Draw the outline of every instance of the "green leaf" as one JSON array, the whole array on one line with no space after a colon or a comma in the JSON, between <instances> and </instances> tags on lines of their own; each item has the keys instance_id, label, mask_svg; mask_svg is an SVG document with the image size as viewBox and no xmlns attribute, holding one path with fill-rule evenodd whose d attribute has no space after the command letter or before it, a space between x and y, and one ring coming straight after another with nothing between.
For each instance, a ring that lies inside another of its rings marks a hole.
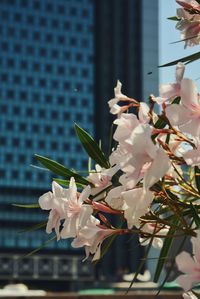
<instances>
[{"instance_id":1,"label":"green leaf","mask_svg":"<svg viewBox=\"0 0 200 299\"><path fill-rule=\"evenodd\" d=\"M23 208L30 208L28 209L32 208L31 209L35 208L39 208L40 207L38 203L33 203L35 204L13 204L11 205L16 207Z\"/></svg>"},{"instance_id":2,"label":"green leaf","mask_svg":"<svg viewBox=\"0 0 200 299\"><path fill-rule=\"evenodd\" d=\"M76 133L79 138L81 143L85 150L92 159L98 164L102 167L107 168L111 167L110 166L110 165L104 154L97 143L94 140L88 133L76 124L75 125L75 129Z\"/></svg>"},{"instance_id":3,"label":"green leaf","mask_svg":"<svg viewBox=\"0 0 200 299\"><path fill-rule=\"evenodd\" d=\"M127 295L128 293L131 289L133 284L136 280L138 276L138 275L144 266L146 261L146 257L147 258L151 248L152 248L152 244L154 237L152 236L148 245L145 251L145 254L143 258L140 262L138 267L137 268L134 276L126 292Z\"/></svg>"},{"instance_id":4,"label":"green leaf","mask_svg":"<svg viewBox=\"0 0 200 299\"><path fill-rule=\"evenodd\" d=\"M160 253L159 258L156 269L154 277L154 282L158 282L160 275L164 265L166 259L168 255L168 253L171 247L173 239L173 235L175 234L176 230L174 227L171 227L169 230L167 235L166 236L164 241L163 246ZM176 220L175 218L173 222L176 222L173 224L177 224L178 222L177 218Z\"/></svg>"},{"instance_id":5,"label":"green leaf","mask_svg":"<svg viewBox=\"0 0 200 299\"><path fill-rule=\"evenodd\" d=\"M191 201L190 204L190 205L193 218L196 225L199 230L200 227L200 218L197 211L195 207L192 203Z\"/></svg>"},{"instance_id":6,"label":"green leaf","mask_svg":"<svg viewBox=\"0 0 200 299\"><path fill-rule=\"evenodd\" d=\"M56 236L52 237L52 238L48 240L39 247L35 249L27 254L26 254L23 256L21 257L24 258L31 256L42 249L46 247L48 244L56 239Z\"/></svg>"},{"instance_id":7,"label":"green leaf","mask_svg":"<svg viewBox=\"0 0 200 299\"><path fill-rule=\"evenodd\" d=\"M176 97L172 102L172 104L179 104L181 99L180 97Z\"/></svg>"},{"instance_id":8,"label":"green leaf","mask_svg":"<svg viewBox=\"0 0 200 299\"><path fill-rule=\"evenodd\" d=\"M165 120L163 120L161 116L157 116L159 117L155 124L154 125L155 128L158 129L163 129L166 125L167 124ZM158 136L157 132L156 134L152 135L152 140L153 140Z\"/></svg>"},{"instance_id":9,"label":"green leaf","mask_svg":"<svg viewBox=\"0 0 200 299\"><path fill-rule=\"evenodd\" d=\"M59 163L55 161L45 157L39 155L35 155L36 159L44 166L48 169L52 171L54 173L63 177L67 179L69 179L72 177L74 177L75 181L78 183L86 185L90 184L87 180L78 174L68 169Z\"/></svg>"},{"instance_id":10,"label":"green leaf","mask_svg":"<svg viewBox=\"0 0 200 299\"><path fill-rule=\"evenodd\" d=\"M53 178L53 180L59 184L67 187L68 185L69 187L70 181L70 180L59 179L57 178ZM82 188L86 185L85 184L77 183L76 181L76 186L80 188Z\"/></svg>"},{"instance_id":11,"label":"green leaf","mask_svg":"<svg viewBox=\"0 0 200 299\"><path fill-rule=\"evenodd\" d=\"M175 65L179 62L183 62L190 63L200 58L200 52L196 52L198 53L195 53L191 55L181 58L178 59L174 61L170 62L166 64L161 65L158 67L165 67Z\"/></svg>"},{"instance_id":12,"label":"green leaf","mask_svg":"<svg viewBox=\"0 0 200 299\"><path fill-rule=\"evenodd\" d=\"M187 38L183 39L173 42L169 43L171 44L175 44L187 41L188 40L194 39L195 38L199 36L197 35L193 36L191 36Z\"/></svg>"},{"instance_id":13,"label":"green leaf","mask_svg":"<svg viewBox=\"0 0 200 299\"><path fill-rule=\"evenodd\" d=\"M176 16L173 16L171 17L166 18L169 20L175 21L179 21L181 19Z\"/></svg>"},{"instance_id":14,"label":"green leaf","mask_svg":"<svg viewBox=\"0 0 200 299\"><path fill-rule=\"evenodd\" d=\"M155 128L160 129L164 128L167 123L160 117L159 118L156 122L154 126Z\"/></svg>"},{"instance_id":15,"label":"green leaf","mask_svg":"<svg viewBox=\"0 0 200 299\"><path fill-rule=\"evenodd\" d=\"M198 166L195 166L195 180L196 186L200 194L200 170Z\"/></svg>"},{"instance_id":16,"label":"green leaf","mask_svg":"<svg viewBox=\"0 0 200 299\"><path fill-rule=\"evenodd\" d=\"M19 231L19 233L22 233L34 231L38 229L42 228L46 226L47 222L46 221L44 222L38 223L29 227L24 229L24 230Z\"/></svg>"}]
</instances>

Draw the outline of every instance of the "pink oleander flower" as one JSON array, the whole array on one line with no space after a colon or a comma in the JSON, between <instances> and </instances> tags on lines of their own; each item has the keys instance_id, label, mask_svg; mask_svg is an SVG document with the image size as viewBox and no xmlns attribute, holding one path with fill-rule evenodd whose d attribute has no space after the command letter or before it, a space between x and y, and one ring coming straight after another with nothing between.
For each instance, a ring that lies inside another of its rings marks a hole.
<instances>
[{"instance_id":1,"label":"pink oleander flower","mask_svg":"<svg viewBox=\"0 0 200 299\"><path fill-rule=\"evenodd\" d=\"M162 148L155 146L151 139L152 129L148 124L141 124L143 125L138 125L131 135L130 139L132 143L131 157L125 165L122 157L123 164L122 162L121 168L124 173L120 178L120 183L127 189L133 189L140 180L143 179L143 185L145 189L149 188L161 178L166 174L170 167L170 161L167 155ZM120 164L120 158L119 161ZM162 161L162 163L159 162Z\"/></svg>"},{"instance_id":2,"label":"pink oleander flower","mask_svg":"<svg viewBox=\"0 0 200 299\"><path fill-rule=\"evenodd\" d=\"M150 109L149 108L147 104L141 101L138 114L138 119L136 115L129 113L122 113L118 119L116 119L113 123L118 126L117 127L113 136L113 138L121 144L126 145L131 143L129 139L133 131L138 125L143 124L149 123L150 118L148 114Z\"/></svg>"},{"instance_id":3,"label":"pink oleander flower","mask_svg":"<svg viewBox=\"0 0 200 299\"><path fill-rule=\"evenodd\" d=\"M47 233L51 233L54 228L57 236L57 239L60 239L60 220L65 219L66 215L65 216L64 201L63 199L68 197L69 193L69 190L67 189L62 188L60 185L53 181L52 186L52 192L50 191L40 196L39 200L39 204L42 210L50 210L49 218L47 223L46 230Z\"/></svg>"},{"instance_id":4,"label":"pink oleander flower","mask_svg":"<svg viewBox=\"0 0 200 299\"><path fill-rule=\"evenodd\" d=\"M70 182L69 189L62 188L60 185L55 182L52 183L52 192L48 192L43 195L39 198L39 204L42 209L47 210L51 210L50 212L48 221L46 229L47 233L51 233L54 228L58 239L75 237L81 225L85 223L92 213L93 209L89 205L85 205L84 202L90 194L90 188L89 186L84 189L81 194L78 194L74 178L71 178ZM62 230L60 231L61 220L64 221Z\"/></svg>"},{"instance_id":5,"label":"pink oleander flower","mask_svg":"<svg viewBox=\"0 0 200 299\"><path fill-rule=\"evenodd\" d=\"M115 86L114 91L115 97L109 101L108 102L110 109L110 113L113 114L119 114L121 112L121 108L118 104L118 102L123 101L125 101L129 99L128 97L121 92L122 85L120 81L118 79L116 87Z\"/></svg>"},{"instance_id":6,"label":"pink oleander flower","mask_svg":"<svg viewBox=\"0 0 200 299\"><path fill-rule=\"evenodd\" d=\"M191 80L189 79L183 79L181 82L181 91L180 89L181 102L178 106L178 104L173 104L169 106L166 107L166 115L170 122L172 126L178 126L179 130L185 133L188 133L197 138L200 134L200 97L198 93L196 84Z\"/></svg>"},{"instance_id":7,"label":"pink oleander flower","mask_svg":"<svg viewBox=\"0 0 200 299\"><path fill-rule=\"evenodd\" d=\"M87 178L88 181L92 183L94 187L91 188L91 195L95 195L99 193L99 192L103 190L107 187L112 185L111 180L114 174L119 170L119 166L117 165L114 166L108 169L102 168L98 164L95 166L96 170L91 172Z\"/></svg>"},{"instance_id":8,"label":"pink oleander flower","mask_svg":"<svg viewBox=\"0 0 200 299\"><path fill-rule=\"evenodd\" d=\"M196 10L200 12L200 4L195 0L177 0L175 1L185 9L188 10Z\"/></svg>"},{"instance_id":9,"label":"pink oleander flower","mask_svg":"<svg viewBox=\"0 0 200 299\"><path fill-rule=\"evenodd\" d=\"M80 230L77 236L72 242L71 244L73 248L85 247L86 256L85 260L86 259L88 258L90 254L94 255L92 260L94 261L99 259L100 258L101 250L101 245L104 240L109 236L115 232L113 229L110 229L101 225L100 226L100 221L93 216L90 216L90 217L85 225Z\"/></svg>"},{"instance_id":10,"label":"pink oleander flower","mask_svg":"<svg viewBox=\"0 0 200 299\"><path fill-rule=\"evenodd\" d=\"M197 232L197 237L192 237L191 242L192 240L193 252L193 257L191 257L189 253L184 251L185 252L180 253L176 258L176 263L178 267L178 270L184 273L185 274L180 275L176 280L179 285L183 288L185 292L189 291L194 285L200 282L200 231Z\"/></svg>"},{"instance_id":11,"label":"pink oleander flower","mask_svg":"<svg viewBox=\"0 0 200 299\"><path fill-rule=\"evenodd\" d=\"M127 222L127 225L130 230L133 226L134 226L138 227L140 223L139 218L140 220L140 217L145 215L148 211L154 197L153 193L152 192L147 190L147 191L142 188L136 188L134 189L122 192L121 196L123 197L124 203L122 207L122 210L124 210L124 216Z\"/></svg>"},{"instance_id":12,"label":"pink oleander flower","mask_svg":"<svg viewBox=\"0 0 200 299\"><path fill-rule=\"evenodd\" d=\"M184 1L179 1L177 0L177 3L181 5L184 8L178 8L177 11L177 17L181 20L177 22L176 28L181 31L181 39L186 41L185 42L185 49L188 45L190 47L195 45L199 45L200 44L200 6L197 1L192 0ZM193 9L194 10L199 13L192 13Z\"/></svg>"},{"instance_id":13,"label":"pink oleander flower","mask_svg":"<svg viewBox=\"0 0 200 299\"><path fill-rule=\"evenodd\" d=\"M185 69L185 67L183 63L179 62L176 66L176 83L162 84L159 88L160 97L154 97L154 102L155 100L158 104L162 104L165 102L169 102L175 98L176 97L180 96L180 90L181 82L183 78Z\"/></svg>"},{"instance_id":14,"label":"pink oleander flower","mask_svg":"<svg viewBox=\"0 0 200 299\"><path fill-rule=\"evenodd\" d=\"M128 113L124 113L122 114L121 114L119 118L117 118L113 123L118 126L117 127L113 136L113 138L121 144L127 143L127 141L130 137L132 132L140 123L136 116L136 115Z\"/></svg>"}]
</instances>

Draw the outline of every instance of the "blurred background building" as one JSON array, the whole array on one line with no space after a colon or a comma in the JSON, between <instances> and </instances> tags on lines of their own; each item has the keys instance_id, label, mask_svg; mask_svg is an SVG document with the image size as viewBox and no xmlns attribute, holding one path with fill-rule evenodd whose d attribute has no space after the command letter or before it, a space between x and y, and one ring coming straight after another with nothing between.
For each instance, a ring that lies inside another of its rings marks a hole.
<instances>
[{"instance_id":1,"label":"blurred background building","mask_svg":"<svg viewBox=\"0 0 200 299\"><path fill-rule=\"evenodd\" d=\"M67 167L82 171L87 170L87 157L74 133L73 124L77 123L102 142L104 149L108 149L106 142L110 133L109 128L113 118L108 113L107 101L113 97L113 89L118 78L123 84L123 93L140 100L147 100L150 93L157 93L158 75L156 68L158 64L158 1L137 0L0 0L0 109L1 113L0 148L0 251L0 281L52 281L51 287L59 281L69 281L68 288L76 281L91 281L97 275L101 278L113 277L114 272L118 275L135 270L141 254L135 238L128 242L116 241L111 251L97 269L96 275L90 263L80 265L83 252L71 249L69 241L51 242L40 252L28 258L19 260L18 257L40 246L53 236L47 236L43 228L33 232L18 234L21 230L46 220L47 215L35 209L20 209L12 206L12 203L24 204L36 203L40 195L51 189L52 175L47 171L42 171L29 166L36 163L34 154L44 155L63 164Z\"/></svg>"}]
</instances>

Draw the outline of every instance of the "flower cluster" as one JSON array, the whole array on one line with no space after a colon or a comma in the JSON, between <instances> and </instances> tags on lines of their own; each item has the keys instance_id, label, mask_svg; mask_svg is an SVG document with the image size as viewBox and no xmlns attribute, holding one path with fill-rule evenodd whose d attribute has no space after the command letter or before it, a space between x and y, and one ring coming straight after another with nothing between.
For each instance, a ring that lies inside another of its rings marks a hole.
<instances>
[{"instance_id":1,"label":"flower cluster","mask_svg":"<svg viewBox=\"0 0 200 299\"><path fill-rule=\"evenodd\" d=\"M191 46L198 45L200 42L200 5L199 1L191 0L176 0L177 3L181 5L181 6L182 7L177 9L177 17L179 21L178 22L176 26L177 29L181 31L181 39L185 41L185 49L187 46Z\"/></svg>"},{"instance_id":2,"label":"flower cluster","mask_svg":"<svg viewBox=\"0 0 200 299\"><path fill-rule=\"evenodd\" d=\"M42 209L50 211L46 227L46 233L55 232L58 241L62 239L72 238L71 246L75 248L84 247L87 259L91 254L93 261L101 258L112 241L114 236L125 234L138 234L141 245L152 246L162 248L155 273L154 281L158 281L161 272L174 239L187 236L192 237L193 251L193 258L187 252L178 253L182 250L183 244L181 240L174 262L182 274L176 279L185 291L183 298L196 298L195 293L192 289L194 285L200 282L200 204L199 200L200 188L200 97L195 82L188 78L184 77L185 65L181 61L176 65L175 82L160 85L159 96L150 95L148 104L122 94L122 85L119 80L114 90L114 98L108 101L110 112L115 118L113 122L114 131L111 146L112 150L106 155L89 134L77 125L75 125L76 133L88 155L94 162L94 169L89 169L87 176L83 177L77 172L70 170L54 161L37 155L38 160L46 167L62 177L54 180L52 184L52 191L46 193L39 198L39 205ZM181 6L177 12L178 19L177 28L181 30L186 46L192 46L200 43L200 6L199 1L189 0L177 1ZM117 226L112 223L112 217L118 217ZM104 239L110 239L105 247Z\"/></svg>"},{"instance_id":3,"label":"flower cluster","mask_svg":"<svg viewBox=\"0 0 200 299\"><path fill-rule=\"evenodd\" d=\"M200 97L198 93L196 84L190 79L184 77L185 65L179 62L176 67L176 83L161 85L159 98L151 95L149 99L149 105L126 96L121 91L122 86L119 80L114 90L115 96L108 103L112 114L116 117L114 121L115 129L113 136L116 145L107 158L91 137L79 126L77 132L81 142L83 136L85 150L90 154L91 142L100 151L102 158L91 156L97 163L94 170L90 170L87 177L83 178L75 172L68 180L62 180L60 184L69 185L68 189L63 187L55 181L52 184L52 192L46 193L40 197L39 204L42 209L50 210L49 217L46 228L47 234L54 230L58 239L74 238L70 246L77 248L85 247L86 259L91 253L94 261L101 258L101 247L104 240L114 235L138 233L141 245L150 245L160 248L168 241L175 237L188 235L193 237L194 254L196 255L196 260L189 257L188 253L183 253L176 258L179 270L186 273L177 279L186 291L190 290L194 283L200 281L200 262L198 254L199 222L198 212L200 207L199 200L199 190L200 142L199 138L200 130ZM117 228L112 224L108 216L113 214L120 219L121 223ZM40 161L45 165L45 158L40 157ZM137 110L136 115L131 112L132 108ZM155 106L159 106L160 114L155 112L159 108ZM56 163L50 159L48 163ZM76 185L75 178L78 184L78 190Z\"/></svg>"}]
</instances>

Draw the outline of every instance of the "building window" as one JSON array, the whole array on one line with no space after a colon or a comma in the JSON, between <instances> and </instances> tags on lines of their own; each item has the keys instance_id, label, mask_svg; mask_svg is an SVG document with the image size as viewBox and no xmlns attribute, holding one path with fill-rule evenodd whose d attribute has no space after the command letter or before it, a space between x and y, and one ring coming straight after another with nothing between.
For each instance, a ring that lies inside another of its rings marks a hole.
<instances>
[{"instance_id":1,"label":"building window","mask_svg":"<svg viewBox=\"0 0 200 299\"><path fill-rule=\"evenodd\" d=\"M14 179L17 179L19 175L19 174L18 170L13 170L11 175L12 175L13 180Z\"/></svg>"},{"instance_id":2,"label":"building window","mask_svg":"<svg viewBox=\"0 0 200 299\"><path fill-rule=\"evenodd\" d=\"M33 146L33 142L32 139L26 139L25 141L26 147L31 148Z\"/></svg>"},{"instance_id":3,"label":"building window","mask_svg":"<svg viewBox=\"0 0 200 299\"><path fill-rule=\"evenodd\" d=\"M5 156L5 161L9 163L12 162L13 162L13 155L11 153L7 153Z\"/></svg>"},{"instance_id":4,"label":"building window","mask_svg":"<svg viewBox=\"0 0 200 299\"><path fill-rule=\"evenodd\" d=\"M6 124L7 131L8 130L13 130L14 128L14 123L12 121L8 121Z\"/></svg>"},{"instance_id":5,"label":"building window","mask_svg":"<svg viewBox=\"0 0 200 299\"><path fill-rule=\"evenodd\" d=\"M40 149L44 149L45 147L45 141L43 140L39 140L39 143L38 144Z\"/></svg>"},{"instance_id":6,"label":"building window","mask_svg":"<svg viewBox=\"0 0 200 299\"><path fill-rule=\"evenodd\" d=\"M12 141L12 146L14 147L18 147L20 143L20 140L17 138L13 138Z\"/></svg>"}]
</instances>

